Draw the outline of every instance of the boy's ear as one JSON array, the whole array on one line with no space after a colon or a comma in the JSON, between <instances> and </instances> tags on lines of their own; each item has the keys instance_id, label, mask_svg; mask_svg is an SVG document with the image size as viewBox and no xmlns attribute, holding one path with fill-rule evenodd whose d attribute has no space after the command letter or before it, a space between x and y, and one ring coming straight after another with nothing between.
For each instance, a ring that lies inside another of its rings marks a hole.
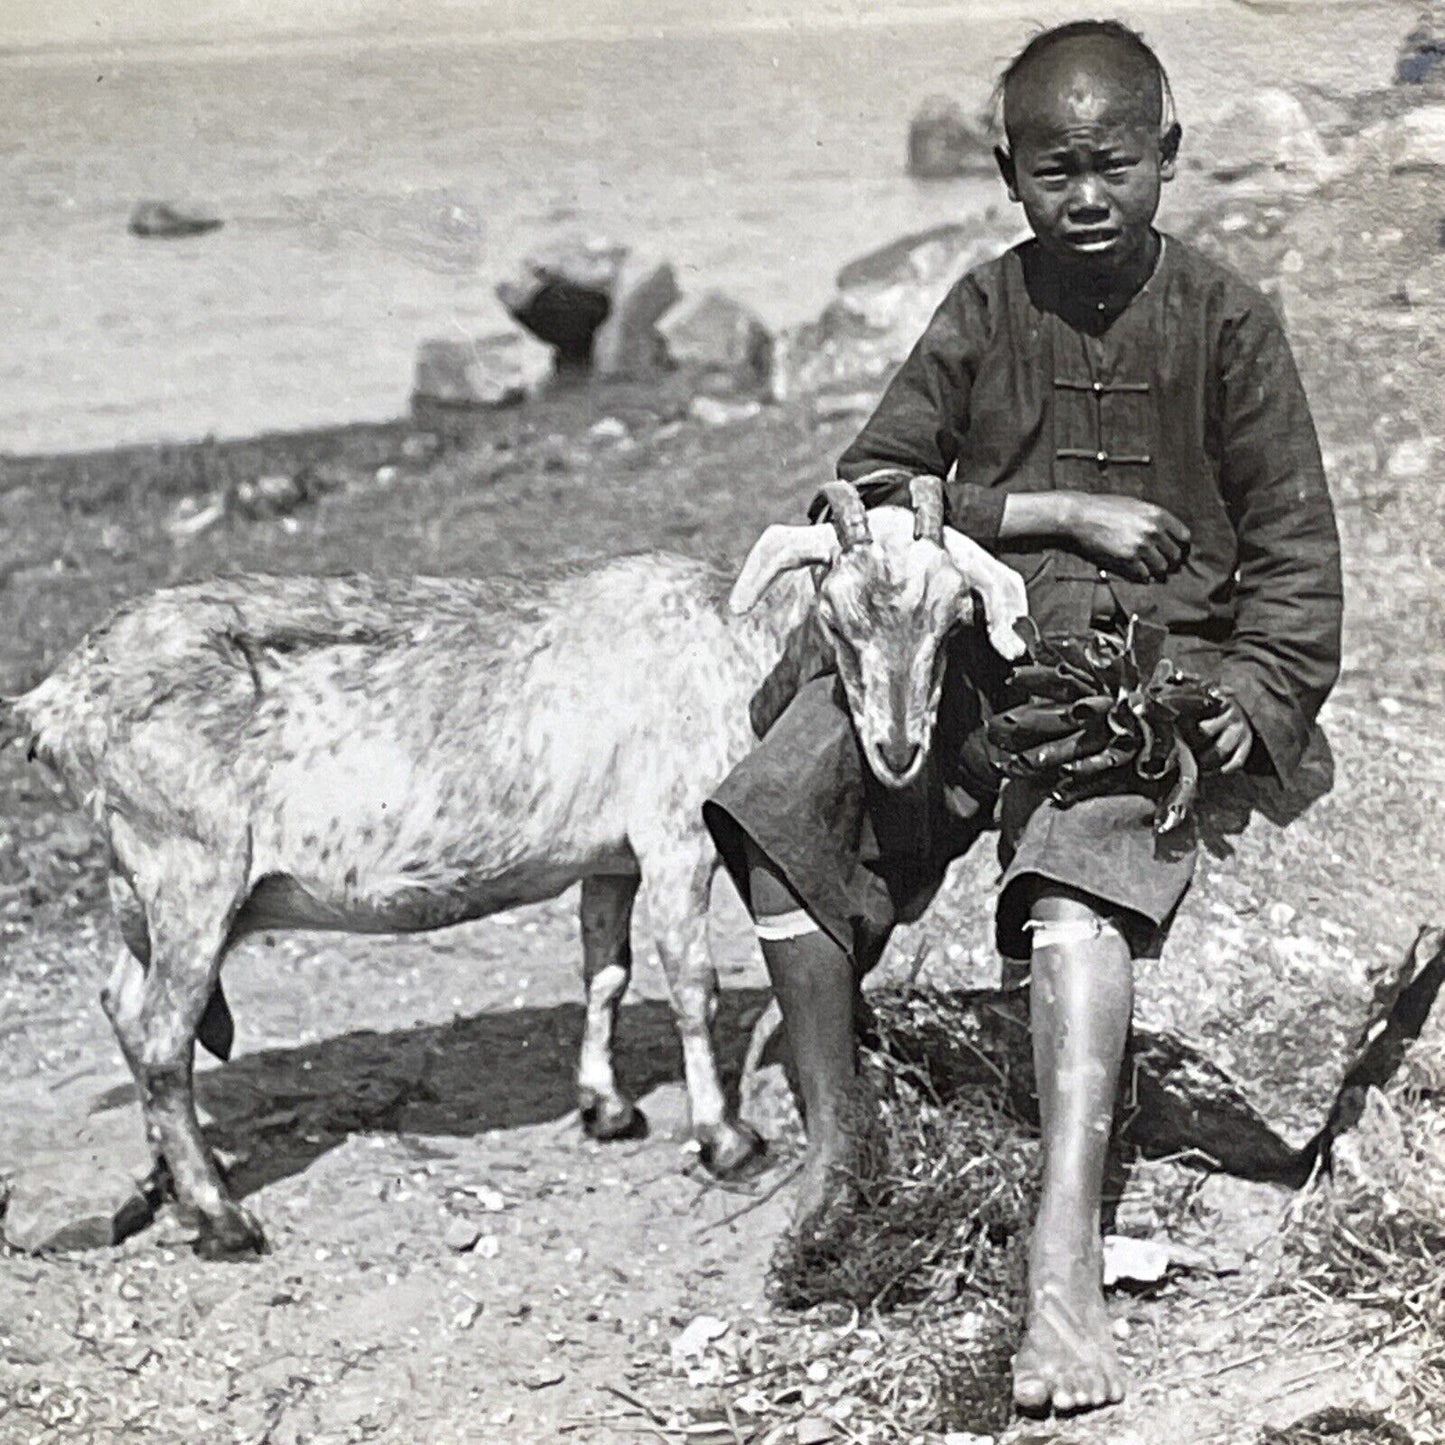
<instances>
[{"instance_id":1,"label":"boy's ear","mask_svg":"<svg viewBox=\"0 0 1445 1445\"><path fill-rule=\"evenodd\" d=\"M1160 138L1161 178L1165 180L1171 180L1175 173L1178 153L1182 138L1182 127L1176 120L1162 134Z\"/></svg>"},{"instance_id":2,"label":"boy's ear","mask_svg":"<svg viewBox=\"0 0 1445 1445\"><path fill-rule=\"evenodd\" d=\"M1010 153L1001 146L995 146L993 153L995 161L1006 187L1010 199L1016 203L1019 199L1016 183L1016 172L1014 159Z\"/></svg>"}]
</instances>

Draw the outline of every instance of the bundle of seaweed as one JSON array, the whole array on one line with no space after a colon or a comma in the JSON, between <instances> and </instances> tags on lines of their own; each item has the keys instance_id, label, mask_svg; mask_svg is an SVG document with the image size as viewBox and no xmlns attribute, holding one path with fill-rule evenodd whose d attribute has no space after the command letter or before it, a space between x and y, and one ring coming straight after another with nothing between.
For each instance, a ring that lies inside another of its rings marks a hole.
<instances>
[{"instance_id":1,"label":"bundle of seaweed","mask_svg":"<svg viewBox=\"0 0 1445 1445\"><path fill-rule=\"evenodd\" d=\"M1162 834L1184 822L1197 794L1199 770L1193 748L1198 722L1221 711L1227 701L1217 688L1179 670L1162 652L1167 636L1163 629L1131 617L1124 637L1097 631L1084 638L1043 636L1029 618L1017 625L1028 649L1028 661L1012 670L1009 688L1022 700L991 718L986 729L991 764L1008 778L1040 780L1060 807L1099 794L1144 790L1158 800L1155 827Z\"/></svg>"}]
</instances>

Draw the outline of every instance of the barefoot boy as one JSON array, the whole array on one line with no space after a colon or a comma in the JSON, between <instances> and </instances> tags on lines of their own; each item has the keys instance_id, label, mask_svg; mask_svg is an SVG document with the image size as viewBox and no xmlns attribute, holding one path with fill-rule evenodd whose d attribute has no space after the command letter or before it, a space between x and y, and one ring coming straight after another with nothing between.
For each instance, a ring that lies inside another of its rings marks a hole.
<instances>
[{"instance_id":1,"label":"barefoot boy","mask_svg":"<svg viewBox=\"0 0 1445 1445\"><path fill-rule=\"evenodd\" d=\"M1172 661L1219 684L1229 703L1195 738L1205 772L1289 774L1337 674L1341 599L1337 535L1308 407L1281 327L1261 295L1230 272L1152 229L1162 183L1171 178L1182 131L1166 111L1167 83L1156 55L1127 27L1090 20L1037 35L1007 69L1002 87L1007 145L996 157L1011 197L1021 204L1035 237L956 284L838 468L870 504L904 498L914 474L946 476L949 521L1020 570L1028 584L1031 612L1044 634L1120 630L1131 614L1167 628ZM868 778L831 678L810 682L708 804L709 823L754 915L799 1073L810 1139L798 1205L799 1229L815 1227L850 1156L856 978L876 960L892 924L921 911L951 858L969 846L992 811L995 786L961 748L998 691L959 638L925 785L901 797ZM1027 1332L1015 1360L1014 1397L1025 1410L1090 1408L1120 1399L1123 1385L1101 1294L1100 1199L1111 1118L1132 1004L1132 959L1156 947L1194 872L1194 843L1156 839L1151 798L1127 792L1058 807L1022 782L1006 784L999 805L1005 866L996 929L1005 954L1032 960L1031 1007L1043 1137L1044 1186L1031 1249Z\"/></svg>"}]
</instances>

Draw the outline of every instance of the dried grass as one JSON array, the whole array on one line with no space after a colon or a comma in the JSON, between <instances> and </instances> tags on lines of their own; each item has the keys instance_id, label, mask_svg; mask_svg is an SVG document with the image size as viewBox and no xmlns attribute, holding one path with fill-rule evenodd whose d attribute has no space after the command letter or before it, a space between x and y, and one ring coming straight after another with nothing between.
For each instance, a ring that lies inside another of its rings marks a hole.
<instances>
[{"instance_id":1,"label":"dried grass","mask_svg":"<svg viewBox=\"0 0 1445 1445\"><path fill-rule=\"evenodd\" d=\"M1301 1198L1286 1239L1285 1260L1293 1269L1282 1274L1280 1288L1294 1296L1306 1311L1325 1303L1342 1300L1361 1312L1360 1343L1364 1352L1408 1340L1416 1355L1400 1408L1422 1429L1445 1433L1445 1198L1428 1185L1439 1182L1443 1158L1439 1151L1445 1112L1434 1100L1397 1092L1392 1103L1376 1094L1366 1112L1388 1122L1385 1129L1356 1143L1348 1134L1336 1147L1336 1168L1315 1190Z\"/></svg>"},{"instance_id":2,"label":"dried grass","mask_svg":"<svg viewBox=\"0 0 1445 1445\"><path fill-rule=\"evenodd\" d=\"M950 1019L932 1014L928 994L912 993L906 1001L882 999L855 1116L856 1171L845 1183L849 1201L807 1245L787 1236L773 1261L770 1284L774 1303L802 1314L793 1321L776 1315L776 1334L758 1339L749 1364L731 1384L760 1391L754 1403L776 1422L810 1410L832 1420L843 1440L915 1440L925 1430L999 1430L1011 1419L1011 1357L1022 1322L1025 1249L1037 1195L1037 1143L1003 1111L997 1077L939 1098L917 1060L919 1034L948 1027Z\"/></svg>"}]
</instances>

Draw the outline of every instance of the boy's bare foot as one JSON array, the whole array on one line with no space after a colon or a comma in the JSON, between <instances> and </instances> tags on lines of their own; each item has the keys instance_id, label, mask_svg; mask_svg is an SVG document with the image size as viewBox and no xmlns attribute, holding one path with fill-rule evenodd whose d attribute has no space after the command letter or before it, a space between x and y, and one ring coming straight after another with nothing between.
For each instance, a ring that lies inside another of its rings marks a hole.
<instances>
[{"instance_id":1,"label":"boy's bare foot","mask_svg":"<svg viewBox=\"0 0 1445 1445\"><path fill-rule=\"evenodd\" d=\"M1115 1348L1099 1282L1096 1258L1081 1265L1081 1261L1057 1264L1038 1259L1031 1274L1029 1315L1025 1336L1014 1361L1014 1400L1019 1408L1032 1413L1080 1411L1118 1402L1124 1395L1122 1371Z\"/></svg>"}]
</instances>

